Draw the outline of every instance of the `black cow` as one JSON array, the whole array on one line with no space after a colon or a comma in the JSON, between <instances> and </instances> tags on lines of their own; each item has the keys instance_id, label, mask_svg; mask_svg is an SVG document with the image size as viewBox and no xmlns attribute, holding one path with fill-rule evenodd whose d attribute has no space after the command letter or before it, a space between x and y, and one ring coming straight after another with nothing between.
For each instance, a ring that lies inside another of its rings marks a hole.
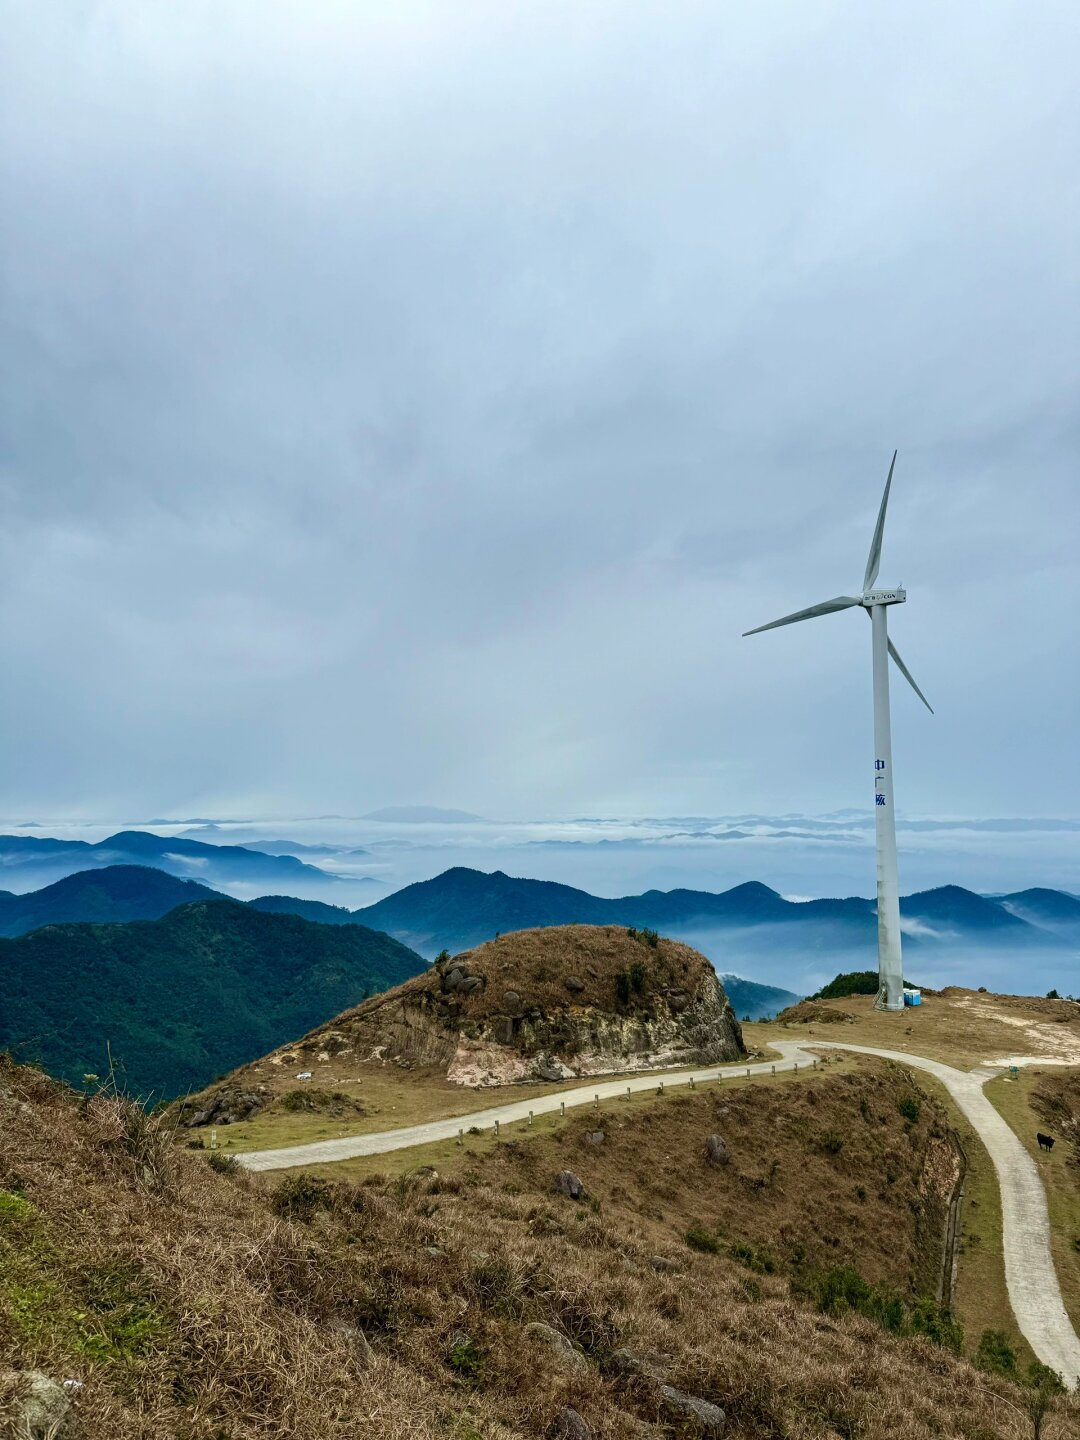
<instances>
[{"instance_id":1,"label":"black cow","mask_svg":"<svg viewBox=\"0 0 1080 1440\"><path fill-rule=\"evenodd\" d=\"M1037 1132L1037 1139L1040 1149L1044 1149L1048 1152L1052 1150L1055 1142L1054 1137Z\"/></svg>"}]
</instances>

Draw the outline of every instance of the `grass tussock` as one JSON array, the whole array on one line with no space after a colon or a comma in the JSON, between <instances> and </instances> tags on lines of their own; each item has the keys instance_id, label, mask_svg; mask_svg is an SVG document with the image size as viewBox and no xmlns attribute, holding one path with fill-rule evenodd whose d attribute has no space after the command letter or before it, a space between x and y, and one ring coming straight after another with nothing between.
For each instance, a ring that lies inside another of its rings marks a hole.
<instances>
[{"instance_id":1,"label":"grass tussock","mask_svg":"<svg viewBox=\"0 0 1080 1440\"><path fill-rule=\"evenodd\" d=\"M734 1232L729 1212L705 1201L729 1185L753 1208L738 1139L747 1129L726 1111L730 1166L709 1170L701 1157L700 1118L692 1109L693 1147L668 1123L661 1134L638 1126L642 1163L656 1166L665 1145L674 1181L682 1170L713 1234L723 1213L729 1235L717 1253L696 1253L679 1241L690 1223L673 1213L649 1214L615 1192L629 1134L586 1153L581 1134L566 1126L557 1157L544 1144L509 1143L488 1156L464 1156L460 1175L416 1174L360 1182L299 1173L267 1181L213 1171L203 1155L179 1148L155 1169L160 1120L137 1121L124 1112L125 1101L86 1105L34 1072L1 1067L0 1086L0 1352L6 1364L82 1381L73 1405L72 1440L349 1440L368 1433L395 1440L447 1437L516 1440L543 1435L561 1406L572 1405L602 1440L673 1436L660 1382L723 1406L732 1440L931 1440L1016 1440L1026 1433L1016 1406L1023 1393L1006 1375L980 1372L925 1334L898 1336L855 1308L799 1300L781 1266L751 1270L729 1251ZM553 1192L554 1159L573 1163L600 1207L579 1205ZM891 1091L871 1099L872 1124L903 1127ZM830 1115L849 1086L816 1079L815 1111ZM528 1331L536 1321L562 1336L576 1363ZM794 1167L773 1181L794 1206L799 1183ZM678 1255L675 1268L656 1269L657 1252ZM850 1128L863 1124L852 1088ZM926 1105L912 1135L931 1124ZM841 1163L817 1149L815 1164ZM643 1363L626 1367L628 1347ZM0 1408L15 1403L0 1387ZM859 1147L849 1139L844 1164Z\"/></svg>"}]
</instances>

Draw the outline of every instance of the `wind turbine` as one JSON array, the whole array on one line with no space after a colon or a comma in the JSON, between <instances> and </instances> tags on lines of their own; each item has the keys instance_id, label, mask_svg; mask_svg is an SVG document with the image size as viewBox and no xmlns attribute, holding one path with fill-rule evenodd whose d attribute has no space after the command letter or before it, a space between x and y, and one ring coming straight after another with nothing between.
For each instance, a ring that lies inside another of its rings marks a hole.
<instances>
[{"instance_id":1,"label":"wind turbine","mask_svg":"<svg viewBox=\"0 0 1080 1440\"><path fill-rule=\"evenodd\" d=\"M876 1008L891 1011L903 1009L903 976L899 908L899 894L893 793L888 659L889 655L929 711L934 712L887 634L887 608L906 600L905 589L873 589L879 570L884 524L896 458L894 451L875 527L860 596L838 596L743 633L749 635L854 607L864 607L872 623L872 649L875 764L875 804L879 985Z\"/></svg>"}]
</instances>

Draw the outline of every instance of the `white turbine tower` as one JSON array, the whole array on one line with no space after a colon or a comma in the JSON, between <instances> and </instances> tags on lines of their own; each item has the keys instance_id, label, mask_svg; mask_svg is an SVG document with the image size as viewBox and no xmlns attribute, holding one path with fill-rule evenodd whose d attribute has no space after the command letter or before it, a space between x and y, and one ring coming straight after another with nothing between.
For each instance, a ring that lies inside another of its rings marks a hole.
<instances>
[{"instance_id":1,"label":"white turbine tower","mask_svg":"<svg viewBox=\"0 0 1080 1440\"><path fill-rule=\"evenodd\" d=\"M892 657L899 670L929 710L933 711L887 634L887 606L906 601L906 592L902 589L880 590L872 589L878 574L884 525L896 456L894 452L873 536L860 596L838 596L744 633L750 635L856 606L865 608L872 622L873 690L875 756L875 799L879 988L876 1006L883 1010L903 1009L903 986L896 840L893 796L888 657Z\"/></svg>"}]
</instances>

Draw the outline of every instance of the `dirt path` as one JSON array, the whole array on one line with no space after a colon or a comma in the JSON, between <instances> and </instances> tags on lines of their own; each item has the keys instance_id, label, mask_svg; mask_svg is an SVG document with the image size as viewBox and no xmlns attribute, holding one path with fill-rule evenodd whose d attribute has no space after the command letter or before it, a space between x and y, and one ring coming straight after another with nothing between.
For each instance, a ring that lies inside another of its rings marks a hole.
<instances>
[{"instance_id":1,"label":"dirt path","mask_svg":"<svg viewBox=\"0 0 1080 1440\"><path fill-rule=\"evenodd\" d=\"M1051 1254L1049 1220L1045 1194L1035 1162L1014 1132L983 1093L983 1085L995 1072L986 1068L969 1072L912 1053L815 1039L806 1043L816 1049L846 1050L893 1060L934 1075L945 1087L983 1141L995 1167L1001 1192L1006 1285L1018 1326L1039 1359L1063 1375L1071 1386L1080 1385L1080 1341L1066 1313ZM816 1057L802 1043L772 1041L782 1059L741 1066L650 1073L600 1082L401 1129L236 1155L240 1165L259 1171L326 1163L415 1147L456 1137L459 1131L527 1120L529 1114L551 1113L625 1095L684 1085L708 1083L814 1067Z\"/></svg>"}]
</instances>

